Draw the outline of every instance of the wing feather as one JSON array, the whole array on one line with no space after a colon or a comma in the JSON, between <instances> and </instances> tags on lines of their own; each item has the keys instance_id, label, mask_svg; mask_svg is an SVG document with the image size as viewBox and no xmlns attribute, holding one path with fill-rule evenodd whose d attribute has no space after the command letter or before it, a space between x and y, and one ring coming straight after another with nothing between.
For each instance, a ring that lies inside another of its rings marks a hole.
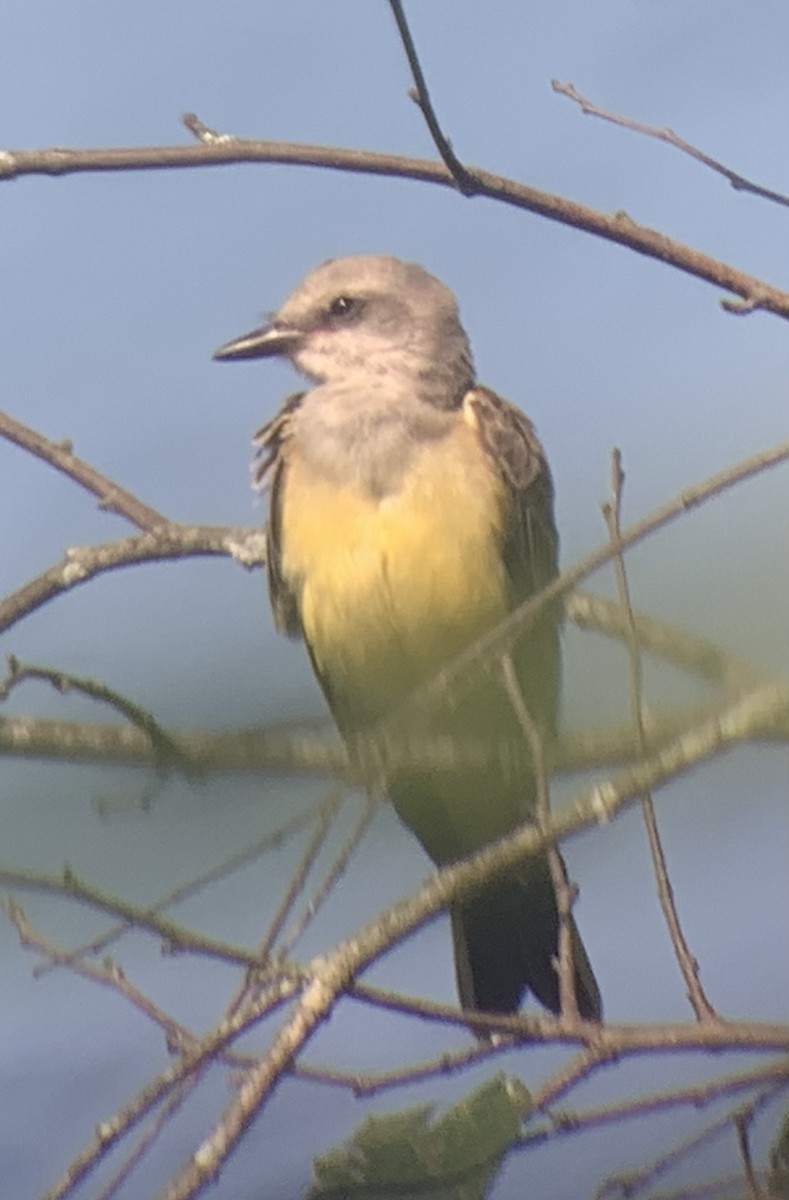
<instances>
[{"instance_id":1,"label":"wing feather","mask_svg":"<svg viewBox=\"0 0 789 1200\"><path fill-rule=\"evenodd\" d=\"M511 584L513 609L536 594L558 575L558 536L553 513L553 484L545 454L530 420L519 410L485 387L475 387L464 399L464 409L477 428L480 441L507 488L502 535L502 555ZM561 607L555 603L548 607L532 628L515 648L514 657L525 700L533 717L547 730L555 729L558 709L560 662L559 636Z\"/></svg>"},{"instance_id":2,"label":"wing feather","mask_svg":"<svg viewBox=\"0 0 789 1200\"><path fill-rule=\"evenodd\" d=\"M291 434L292 419L303 401L304 393L296 393L287 398L275 417L258 430L253 439L255 450L253 465L254 486L261 490L269 488L269 514L267 528L267 574L270 600L276 628L279 632L294 638L301 638L303 633L299 612L297 595L289 584L282 570L282 503L286 465L284 449Z\"/></svg>"}]
</instances>

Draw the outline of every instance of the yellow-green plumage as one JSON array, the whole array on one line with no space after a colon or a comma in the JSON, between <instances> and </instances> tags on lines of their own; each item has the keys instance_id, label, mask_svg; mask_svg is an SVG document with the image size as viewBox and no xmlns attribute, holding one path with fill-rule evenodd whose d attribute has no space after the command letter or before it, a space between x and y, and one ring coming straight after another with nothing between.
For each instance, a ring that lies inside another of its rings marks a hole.
<instances>
[{"instance_id":1,"label":"yellow-green plumage","mask_svg":"<svg viewBox=\"0 0 789 1200\"><path fill-rule=\"evenodd\" d=\"M353 704L370 719L382 714L503 617L510 606L509 587L500 552L502 532L502 484L480 452L476 433L465 423L458 423L440 448L431 442L414 460L399 492L380 500L354 485L338 486L321 478L299 456L286 457L287 467L281 488L281 572L300 597L301 626L316 665L334 692L342 694L345 709Z\"/></svg>"},{"instance_id":2,"label":"yellow-green plumage","mask_svg":"<svg viewBox=\"0 0 789 1200\"><path fill-rule=\"evenodd\" d=\"M458 755L447 771L393 763L387 772L386 787L398 813L437 865L455 862L503 836L534 815L535 781L526 739L494 669L481 669L464 682L460 697L438 695L429 709L409 702L410 695L556 575L558 568L550 472L531 424L523 414L474 382L469 346L451 292L420 268L385 257L329 261L305 279L268 325L218 350L220 359L283 355L318 385L290 399L256 438L260 461L257 481L271 484L267 566L271 601L278 630L304 639L335 719L356 758L393 715L401 732L450 737ZM505 871L450 908L459 994L464 1008L506 1012L517 1010L526 988L555 1013L560 1007L556 969L558 918L547 859L543 853ZM511 652L524 700L546 741L555 733L559 685L559 611L549 606ZM575 983L580 1014L600 1018L600 995L580 937L572 925ZM471 768L461 751L472 739L481 756Z\"/></svg>"}]
</instances>

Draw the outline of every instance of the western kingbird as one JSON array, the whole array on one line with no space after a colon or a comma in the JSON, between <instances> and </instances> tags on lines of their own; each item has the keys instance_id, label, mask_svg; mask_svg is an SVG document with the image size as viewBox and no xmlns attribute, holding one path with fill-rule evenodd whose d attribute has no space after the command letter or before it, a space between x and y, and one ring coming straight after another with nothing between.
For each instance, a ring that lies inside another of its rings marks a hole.
<instances>
[{"instance_id":1,"label":"western kingbird","mask_svg":"<svg viewBox=\"0 0 789 1200\"><path fill-rule=\"evenodd\" d=\"M257 436L260 481L270 484L267 564L270 598L278 631L305 639L318 680L352 756L370 732L394 710L408 710L407 697L557 574L557 542L550 471L529 419L475 380L470 348L452 293L422 268L387 256L329 260L306 277L266 325L221 347L213 357L222 360L282 356L315 385L290 399ZM535 779L524 736L500 683L483 671L463 696L415 716L421 734L439 733L488 747L482 762L442 771L396 765L387 776L387 790L397 811L437 865L453 864L534 817ZM548 860L542 853L508 870L451 908L458 991L464 1008L501 1013L517 1011L527 988L552 1012L560 1012L557 968L558 916ZM549 607L515 648L513 658L525 704L544 737L555 733L559 686L559 610ZM576 996L582 1017L600 1019L600 993L574 922L572 928Z\"/></svg>"}]
</instances>

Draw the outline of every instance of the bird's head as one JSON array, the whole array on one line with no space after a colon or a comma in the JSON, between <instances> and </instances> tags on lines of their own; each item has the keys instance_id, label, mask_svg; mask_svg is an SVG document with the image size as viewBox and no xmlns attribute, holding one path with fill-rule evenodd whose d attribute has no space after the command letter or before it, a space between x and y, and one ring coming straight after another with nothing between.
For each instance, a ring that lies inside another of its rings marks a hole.
<instances>
[{"instance_id":1,"label":"bird's head","mask_svg":"<svg viewBox=\"0 0 789 1200\"><path fill-rule=\"evenodd\" d=\"M319 383L353 384L355 377L369 385L377 377L391 376L447 396L447 403L456 403L474 380L468 340L459 319L455 298L447 288L420 266L384 256L362 256L328 261L307 276L266 325L219 348L213 356L220 361L273 356L286 357L302 374Z\"/></svg>"}]
</instances>

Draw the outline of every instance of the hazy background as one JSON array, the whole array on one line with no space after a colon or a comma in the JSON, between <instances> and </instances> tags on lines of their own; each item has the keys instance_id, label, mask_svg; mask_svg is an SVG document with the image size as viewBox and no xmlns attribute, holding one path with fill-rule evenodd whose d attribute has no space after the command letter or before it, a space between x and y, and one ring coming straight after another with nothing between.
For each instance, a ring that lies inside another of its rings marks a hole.
<instances>
[{"instance_id":1,"label":"hazy background","mask_svg":"<svg viewBox=\"0 0 789 1200\"><path fill-rule=\"evenodd\" d=\"M72 438L77 453L175 520L247 524L264 519L248 488L249 436L296 383L283 365L215 366L209 358L216 345L253 326L314 264L330 256L381 251L421 262L457 291L481 379L529 411L551 456L566 565L601 542L612 445L624 452L628 523L696 481L786 437L786 325L772 316L726 316L715 289L632 253L491 202L417 184L287 167L237 166L210 170L24 179L0 185L0 342L4 408L52 438ZM411 2L408 12L441 119L462 159L651 226L778 285L787 286L787 211L741 193L674 150L587 118L549 89L552 76L571 82L597 103L676 131L744 174L786 192L789 14L783 0L748 6L725 1ZM210 127L240 135L434 156L426 131L406 92L411 82L387 4L365 0L170 5L6 0L1 17L0 145L18 148L183 144L180 113L194 109ZM261 576L218 560L137 569L106 576L42 609L3 639L3 652L102 679L173 725L231 727L323 712L303 651L273 635ZM780 749L736 752L660 795L659 808L678 900L713 1000L730 1016L787 1020L787 755ZM277 779L168 785L150 815L96 816L96 797L135 801L149 780L142 773L8 763L2 765L2 859L48 871L69 863L83 877L133 899L148 901L217 862L322 793L319 784ZM165 1060L160 1036L116 996L57 972L32 980L32 959L0 925L0 1165L9 1197L35 1197L91 1135ZM638 549L630 558L635 603L771 670L787 670L787 470L750 482ZM634 815L568 846L572 874L583 886L579 915L612 1020L684 1020L688 1012L655 901L640 821ZM0 591L4 594L59 559L66 547L122 537L130 528L45 465L0 442ZM294 1082L285 1084L217 1188L221 1197L297 1196L309 1177L311 1154L346 1136L370 1109L346 1095ZM496 1196L517 1197L537 1185L544 1200L586 1196L605 1171L637 1166L690 1127L685 1112L559 1144L513 1162ZM406 892L429 871L425 857L385 811L334 902L300 949L306 957ZM309 1050L309 1060L370 1070L435 1054L436 1030L344 1004ZM149 938L130 938L122 960L130 975L199 1032L214 1022L233 984L223 967L162 958ZM220 936L255 944L296 854L290 850L177 910L177 915ZM566 723L584 728L625 711L625 655L570 632L567 638ZM436 923L370 973L377 982L449 1001L454 995L447 927ZM227 1100L226 1083L217 1071L125 1197L153 1194ZM570 1103L591 1103L723 1069L721 1061L630 1062L590 1083ZM103 928L78 908L21 896L31 919L68 944ZM11 711L107 720L106 712L30 687L15 695ZM375 1108L453 1097L493 1071L378 1099ZM505 1060L529 1084L562 1057L544 1050ZM731 1137L695 1165L722 1172L736 1163ZM756 1148L773 1133L765 1121Z\"/></svg>"}]
</instances>

